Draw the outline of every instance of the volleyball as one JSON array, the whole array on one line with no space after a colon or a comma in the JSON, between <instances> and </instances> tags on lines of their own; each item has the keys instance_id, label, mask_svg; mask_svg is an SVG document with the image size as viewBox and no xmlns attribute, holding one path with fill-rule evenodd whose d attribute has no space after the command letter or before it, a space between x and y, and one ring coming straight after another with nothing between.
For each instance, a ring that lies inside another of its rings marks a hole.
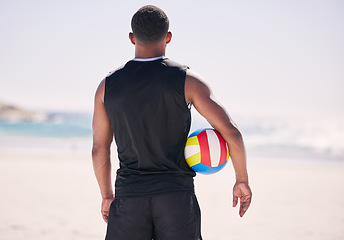
<instances>
[{"instance_id":1,"label":"volleyball","mask_svg":"<svg viewBox=\"0 0 344 240\"><path fill-rule=\"evenodd\" d=\"M205 128L197 130L190 135L187 140L184 153L186 161L190 168L196 172L204 174L211 174L215 173L219 171L225 166L228 161L229 157L229 152L227 144L221 135L217 130L209 128Z\"/></svg>"}]
</instances>

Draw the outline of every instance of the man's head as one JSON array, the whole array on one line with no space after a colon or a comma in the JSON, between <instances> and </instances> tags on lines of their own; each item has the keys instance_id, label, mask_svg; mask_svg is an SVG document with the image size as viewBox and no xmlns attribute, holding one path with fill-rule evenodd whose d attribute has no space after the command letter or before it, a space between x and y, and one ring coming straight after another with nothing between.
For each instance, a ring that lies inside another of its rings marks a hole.
<instances>
[{"instance_id":1,"label":"man's head","mask_svg":"<svg viewBox=\"0 0 344 240\"><path fill-rule=\"evenodd\" d=\"M167 15L160 8L150 5L148 5L141 8L136 12L132 18L131 25L133 33L136 39L141 42L145 44L154 44L166 38L168 32L169 26L169 21Z\"/></svg>"}]
</instances>

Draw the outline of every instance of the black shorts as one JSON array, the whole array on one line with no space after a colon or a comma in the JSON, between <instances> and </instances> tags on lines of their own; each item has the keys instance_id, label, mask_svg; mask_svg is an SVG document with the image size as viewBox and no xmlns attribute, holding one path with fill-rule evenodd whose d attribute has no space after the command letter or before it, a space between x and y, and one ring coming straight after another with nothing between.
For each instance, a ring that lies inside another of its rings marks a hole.
<instances>
[{"instance_id":1,"label":"black shorts","mask_svg":"<svg viewBox=\"0 0 344 240\"><path fill-rule=\"evenodd\" d=\"M160 195L136 197L123 197L115 198L111 205L109 215L106 240L195 240L201 240L201 224L200 209L195 194L190 192L174 192L176 193L160 194Z\"/></svg>"}]
</instances>

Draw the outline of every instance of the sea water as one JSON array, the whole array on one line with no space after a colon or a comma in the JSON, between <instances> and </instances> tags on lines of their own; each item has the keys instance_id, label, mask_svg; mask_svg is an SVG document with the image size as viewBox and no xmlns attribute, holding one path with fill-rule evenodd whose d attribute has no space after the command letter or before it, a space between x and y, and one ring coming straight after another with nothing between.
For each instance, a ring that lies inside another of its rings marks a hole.
<instances>
[{"instance_id":1,"label":"sea water","mask_svg":"<svg viewBox=\"0 0 344 240\"><path fill-rule=\"evenodd\" d=\"M247 151L248 157L253 156L287 158L292 158L334 160L344 160L344 114L337 113L335 114L318 116L303 114L290 116L276 115L272 115L236 114L234 119L243 136ZM193 116L192 130L211 126L194 111Z\"/></svg>"},{"instance_id":2,"label":"sea water","mask_svg":"<svg viewBox=\"0 0 344 240\"><path fill-rule=\"evenodd\" d=\"M61 151L86 151L90 152L92 136L92 114L90 113L53 112L55 113L48 113L49 117L48 120L42 121L8 121L0 120L0 149L15 150L20 149L46 151L50 151L54 150Z\"/></svg>"},{"instance_id":3,"label":"sea water","mask_svg":"<svg viewBox=\"0 0 344 240\"><path fill-rule=\"evenodd\" d=\"M247 150L248 156L276 156L288 158L334 159L339 160L344 160L344 117L339 115L335 116L329 116L301 118L281 117L274 116L270 117L262 116L238 115L235 120L244 137ZM19 147L30 149L47 149L81 151L90 151L92 140L92 113L71 113L59 112L49 114L49 120L37 122L23 121L0 121L0 151L5 148L10 149L15 149ZM190 133L197 129L211 126L207 122L198 115L193 113Z\"/></svg>"}]
</instances>

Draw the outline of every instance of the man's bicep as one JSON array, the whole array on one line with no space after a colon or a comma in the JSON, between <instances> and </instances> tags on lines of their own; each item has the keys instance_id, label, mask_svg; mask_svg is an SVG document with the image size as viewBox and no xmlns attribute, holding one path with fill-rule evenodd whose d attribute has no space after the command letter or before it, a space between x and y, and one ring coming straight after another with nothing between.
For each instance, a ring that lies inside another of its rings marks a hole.
<instances>
[{"instance_id":1,"label":"man's bicep","mask_svg":"<svg viewBox=\"0 0 344 240\"><path fill-rule=\"evenodd\" d=\"M209 97L203 96L194 103L195 108L212 126L213 127L221 132L222 129L227 128L231 125L231 121L229 116L226 112L224 108L215 101L211 96Z\"/></svg>"},{"instance_id":2,"label":"man's bicep","mask_svg":"<svg viewBox=\"0 0 344 240\"><path fill-rule=\"evenodd\" d=\"M192 73L189 75L187 75L186 82L186 96L189 101L191 101L197 111L216 129L220 131L232 126L232 122L229 116L225 110L215 99L212 95L210 88L197 76Z\"/></svg>"}]
</instances>

